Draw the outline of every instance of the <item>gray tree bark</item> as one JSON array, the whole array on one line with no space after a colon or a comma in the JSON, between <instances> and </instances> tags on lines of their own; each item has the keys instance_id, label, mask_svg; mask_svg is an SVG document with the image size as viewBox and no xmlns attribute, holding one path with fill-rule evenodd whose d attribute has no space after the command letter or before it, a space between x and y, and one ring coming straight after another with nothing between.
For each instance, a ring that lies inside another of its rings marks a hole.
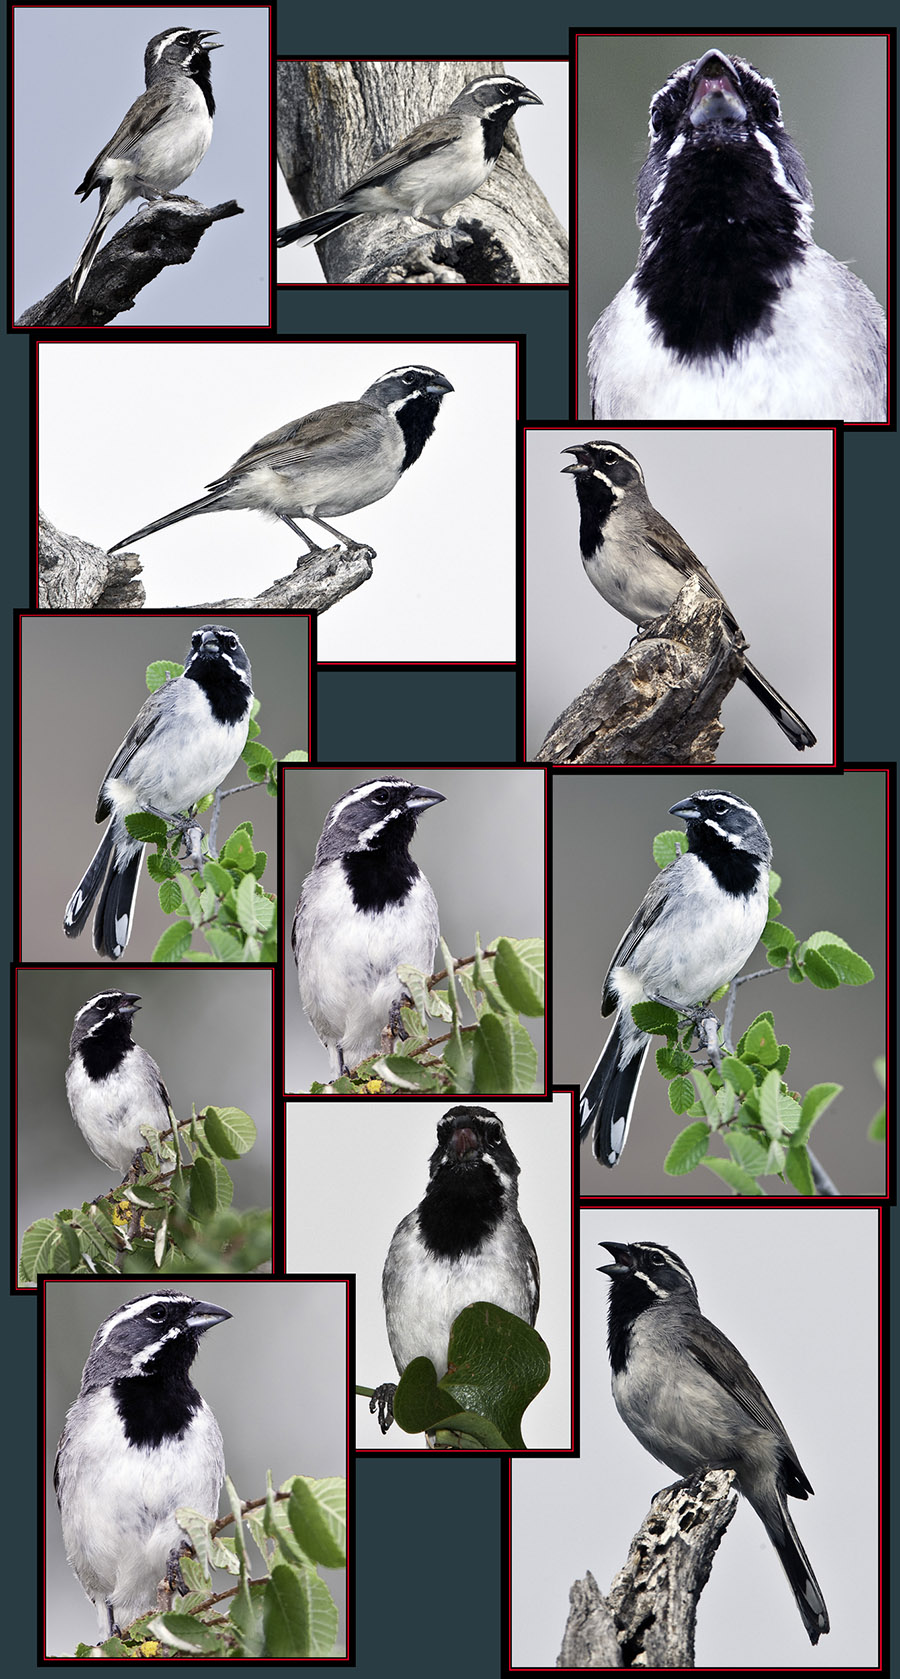
<instances>
[{"instance_id":1,"label":"gray tree bark","mask_svg":"<svg viewBox=\"0 0 900 1679\"><path fill-rule=\"evenodd\" d=\"M228 201L210 209L190 199L172 196L142 207L97 253L77 302L73 304L69 279L62 280L44 299L25 310L16 323L17 327L70 326L100 327L132 308L139 292L167 266L188 263L206 230L216 222L243 213L236 201Z\"/></svg>"},{"instance_id":2,"label":"gray tree bark","mask_svg":"<svg viewBox=\"0 0 900 1679\"><path fill-rule=\"evenodd\" d=\"M139 578L142 565L137 554L127 552L112 554L56 529L41 513L39 517L38 567L38 606L45 610L140 610L145 606L145 591ZM261 609L322 613L366 582L372 575L375 552L369 548L358 548L348 552L337 546L310 557L290 573L253 597L232 597L210 602L173 601L170 605L204 613Z\"/></svg>"},{"instance_id":3,"label":"gray tree bark","mask_svg":"<svg viewBox=\"0 0 900 1679\"><path fill-rule=\"evenodd\" d=\"M568 283L567 235L525 167L514 123L510 123L497 165L482 188L447 214L456 224L456 236L429 229L414 220L366 216L318 241L316 250L328 283ZM425 120L444 111L469 80L504 69L501 61L432 62L290 61L278 63L276 153L301 219L328 207L376 159ZM541 121L541 107L529 107L529 120Z\"/></svg>"},{"instance_id":4,"label":"gray tree bark","mask_svg":"<svg viewBox=\"0 0 900 1679\"><path fill-rule=\"evenodd\" d=\"M657 1494L648 1514L632 1542L626 1565L615 1577L605 1599L590 1572L570 1589L570 1610L557 1667L564 1668L686 1668L695 1666L694 1641L698 1601L711 1573L714 1556L737 1507L738 1496L733 1487L734 1471L708 1470Z\"/></svg>"},{"instance_id":5,"label":"gray tree bark","mask_svg":"<svg viewBox=\"0 0 900 1679\"><path fill-rule=\"evenodd\" d=\"M591 683L556 720L533 760L539 763L590 765L712 764L723 729L717 718L722 704L742 671L742 651L723 624L724 602L704 596L695 578L683 587L667 616L661 619L617 663Z\"/></svg>"}]
</instances>

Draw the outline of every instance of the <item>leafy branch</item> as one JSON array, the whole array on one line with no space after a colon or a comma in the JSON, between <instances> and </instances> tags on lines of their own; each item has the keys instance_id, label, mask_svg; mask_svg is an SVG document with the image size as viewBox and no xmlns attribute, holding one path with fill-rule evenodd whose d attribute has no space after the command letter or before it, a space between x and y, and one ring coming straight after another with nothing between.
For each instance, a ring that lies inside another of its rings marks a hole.
<instances>
[{"instance_id":1,"label":"leafy branch","mask_svg":"<svg viewBox=\"0 0 900 1679\"><path fill-rule=\"evenodd\" d=\"M386 1025L383 1048L351 1071L327 1085L312 1083L311 1092L389 1095L402 1091L450 1093L530 1093L538 1088L537 1053L519 1014L536 1019L544 1014L544 949L542 939L496 938L484 950L476 933L476 955L455 961L443 939L440 944L446 967L431 977L406 964L397 969L411 1002L400 1011L402 1052L393 1053L393 1035ZM430 1020L446 1024L447 1030L433 1035L426 1023ZM475 1018L472 1024L463 1019L467 1002Z\"/></svg>"},{"instance_id":2,"label":"leafy branch","mask_svg":"<svg viewBox=\"0 0 900 1679\"><path fill-rule=\"evenodd\" d=\"M24 1233L17 1277L20 1286L32 1285L39 1275L145 1275L157 1273L245 1273L254 1271L271 1259L271 1212L264 1208L238 1213L232 1209L233 1182L224 1162L246 1155L257 1141L254 1121L239 1108L211 1106L161 1133L149 1124L141 1127L147 1143L123 1184L77 1209L66 1209L33 1222Z\"/></svg>"},{"instance_id":3,"label":"leafy branch","mask_svg":"<svg viewBox=\"0 0 900 1679\"><path fill-rule=\"evenodd\" d=\"M157 847L147 858L147 870L157 887L160 909L173 919L157 943L152 962L274 963L277 959L277 899L260 885L268 860L266 852L254 850L252 822L239 823L217 852L218 828L223 799L260 785L274 799L278 793L278 759L259 739L259 700L254 696L247 740L241 755L247 766L249 782L233 789L218 789L199 799L185 819L150 810L125 817L125 825L132 838ZM184 666L169 660L152 661L145 672L148 690L152 693L183 673ZM196 819L212 806L213 811L208 838ZM286 753L280 762L305 761L308 753L298 750ZM205 939L207 949L192 949L194 934Z\"/></svg>"},{"instance_id":4,"label":"leafy branch","mask_svg":"<svg viewBox=\"0 0 900 1679\"><path fill-rule=\"evenodd\" d=\"M429 1433L438 1448L499 1450L526 1449L520 1426L526 1408L547 1383L550 1372L550 1354L540 1335L525 1321L494 1304L480 1301L465 1308L456 1318L450 1332L447 1373L438 1380L434 1365L426 1356L412 1359L397 1382L374 1389L357 1386L357 1394L370 1400L369 1410L385 1417L381 1432L387 1432L390 1416L405 1433Z\"/></svg>"},{"instance_id":5,"label":"leafy branch","mask_svg":"<svg viewBox=\"0 0 900 1679\"><path fill-rule=\"evenodd\" d=\"M770 876L769 917L761 935L770 967L735 979L711 1000L728 996L723 1029L708 1010L683 1011L660 1000L637 1004L631 1010L636 1026L667 1041L656 1052L657 1069L667 1084L671 1111L692 1121L674 1140L664 1163L667 1174L681 1177L703 1165L739 1195L763 1195L759 1179L770 1174L790 1183L801 1196L839 1193L808 1144L813 1127L844 1087L831 1082L812 1085L804 1095L790 1089L784 1078L791 1057L791 1046L778 1042L772 1011L759 1013L732 1049L731 1036L738 991L744 985L783 971L793 984L809 982L822 991L867 984L874 978L872 967L836 934L820 930L801 940L780 921L781 906L776 896L782 881L774 871ZM685 839L681 833L666 831L654 840L653 857L661 868L680 854ZM697 1066L691 1047L698 1030L711 1065L708 1072ZM714 1135L722 1137L729 1158L714 1157L707 1150Z\"/></svg>"},{"instance_id":6,"label":"leafy branch","mask_svg":"<svg viewBox=\"0 0 900 1679\"><path fill-rule=\"evenodd\" d=\"M225 1483L232 1513L214 1521L181 1507L176 1519L187 1535L194 1555L183 1560L180 1567L187 1592L176 1611L171 1610L171 1591L161 1582L158 1607L98 1647L80 1644L75 1651L76 1659L93 1656L163 1658L177 1655L245 1659L334 1656L339 1610L318 1568L340 1569L346 1566L346 1492L344 1479L293 1476L275 1491L269 1472L265 1497L242 1502L230 1478ZM224 1569L236 1582L224 1591L210 1592L211 1570ZM264 1565L261 1576L252 1574L249 1536ZM226 1537L221 1530L233 1524L234 1534Z\"/></svg>"}]
</instances>

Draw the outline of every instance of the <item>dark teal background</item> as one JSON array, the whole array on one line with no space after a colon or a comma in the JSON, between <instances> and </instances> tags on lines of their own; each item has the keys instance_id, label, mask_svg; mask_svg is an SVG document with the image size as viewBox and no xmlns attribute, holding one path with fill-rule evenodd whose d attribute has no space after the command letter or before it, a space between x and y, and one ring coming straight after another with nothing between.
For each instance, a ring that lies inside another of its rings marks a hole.
<instances>
[{"instance_id":1,"label":"dark teal background","mask_svg":"<svg viewBox=\"0 0 900 1679\"><path fill-rule=\"evenodd\" d=\"M358 1667L365 1679L418 1679L420 1675L491 1679L498 1673L506 1594L500 1556L500 1467L493 1462L431 1458L412 1462L395 1459L359 1462L356 1579ZM892 759L897 756L898 496L900 465L896 435L856 434L846 439L845 746L847 759ZM526 418L566 419L570 370L566 297L539 292L458 293L456 289L410 288L394 293L294 292L279 309L280 330L314 335L526 332L528 336ZM388 8L348 4L318 9L295 1L279 8L278 52L317 56L554 56L568 53L567 23L603 26L594 8L558 12L555 26L544 7L499 0L489 9L461 3L449 11L401 1ZM36 1520L41 1401L34 1299L4 1297L0 1302L4 1356L4 1507L7 1514L7 1659L17 1676L36 1672L42 1568ZM33 534L29 493L29 454L34 418L29 409L29 344L6 336L0 350L3 546L0 585L10 653L13 607L29 605ZM343 687L326 678L329 747L336 757L357 757L364 678ZM469 745L487 725L477 683L456 678L445 706L460 735L455 758L478 757ZM428 755L408 731L429 715L433 679L405 676L396 733L404 758ZM797 2L790 14L796 27L847 26L846 8ZM692 28L745 27L746 16L703 5L688 19ZM628 27L673 27L671 6L643 5L628 12ZM247 1428L265 1427L266 1390L260 1384L257 1408L248 1404ZM805 647L802 622L795 625L799 658L828 658L830 650ZM69 721L78 695L60 695L61 722ZM595 1500L602 1521L602 1489L585 1487L584 1498ZM105 462L98 455L94 466L101 495ZM274 1346L270 1386L278 1384L278 1351ZM568 1605L554 1607L561 1637ZM7 948L12 956L12 911L7 907ZM485 755L502 756L493 738ZM289 1398L301 1410L303 1394ZM210 28L219 14L209 6Z\"/></svg>"}]
</instances>

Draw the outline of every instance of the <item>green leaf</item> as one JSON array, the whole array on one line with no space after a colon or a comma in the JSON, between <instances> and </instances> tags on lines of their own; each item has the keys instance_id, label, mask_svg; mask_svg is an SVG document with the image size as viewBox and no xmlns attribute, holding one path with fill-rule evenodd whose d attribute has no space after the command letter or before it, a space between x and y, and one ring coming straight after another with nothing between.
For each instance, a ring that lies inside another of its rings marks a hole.
<instances>
[{"instance_id":1,"label":"green leaf","mask_svg":"<svg viewBox=\"0 0 900 1679\"><path fill-rule=\"evenodd\" d=\"M223 1653L221 1636L190 1615L174 1612L151 1616L147 1623L147 1630L152 1636L173 1647L191 1654L213 1655Z\"/></svg>"},{"instance_id":2,"label":"green leaf","mask_svg":"<svg viewBox=\"0 0 900 1679\"><path fill-rule=\"evenodd\" d=\"M510 940L501 937L497 942L496 955L494 961L494 976L505 998L517 1013L530 1017L541 1017L544 1012L544 992L543 975L522 961Z\"/></svg>"},{"instance_id":3,"label":"green leaf","mask_svg":"<svg viewBox=\"0 0 900 1679\"><path fill-rule=\"evenodd\" d=\"M285 1563L274 1566L266 1588L263 1613L267 1656L277 1658L304 1657L309 1654L309 1600L297 1571Z\"/></svg>"},{"instance_id":4,"label":"green leaf","mask_svg":"<svg viewBox=\"0 0 900 1679\"><path fill-rule=\"evenodd\" d=\"M884 1143L886 1139L886 1109L883 1105L870 1122L867 1134L870 1140L877 1143Z\"/></svg>"},{"instance_id":5,"label":"green leaf","mask_svg":"<svg viewBox=\"0 0 900 1679\"><path fill-rule=\"evenodd\" d=\"M280 756L279 763L300 762L308 762L308 752L304 750L294 749Z\"/></svg>"},{"instance_id":6,"label":"green leaf","mask_svg":"<svg viewBox=\"0 0 900 1679\"><path fill-rule=\"evenodd\" d=\"M665 1159L664 1170L669 1175L685 1175L694 1170L702 1161L707 1149L711 1129L703 1120L693 1123L681 1131L676 1137Z\"/></svg>"},{"instance_id":7,"label":"green leaf","mask_svg":"<svg viewBox=\"0 0 900 1679\"><path fill-rule=\"evenodd\" d=\"M694 1069L693 1077L699 1099L706 1117L714 1127L718 1127L720 1120L720 1112L716 1095L706 1074L700 1069Z\"/></svg>"},{"instance_id":8,"label":"green leaf","mask_svg":"<svg viewBox=\"0 0 900 1679\"><path fill-rule=\"evenodd\" d=\"M631 1011L634 1022L645 1032L665 1034L667 1037L674 1038L678 1028L678 1016L675 1011L663 1005L653 1002L643 1002L633 1006Z\"/></svg>"},{"instance_id":9,"label":"green leaf","mask_svg":"<svg viewBox=\"0 0 900 1679\"><path fill-rule=\"evenodd\" d=\"M787 953L796 945L797 941L796 935L788 928L779 921L769 920L759 938L769 953L771 958L771 953L774 948L783 948Z\"/></svg>"},{"instance_id":10,"label":"green leaf","mask_svg":"<svg viewBox=\"0 0 900 1679\"><path fill-rule=\"evenodd\" d=\"M659 869L666 867L686 851L687 847L686 836L682 830L666 830L657 834L653 842L652 850L655 863Z\"/></svg>"},{"instance_id":11,"label":"green leaf","mask_svg":"<svg viewBox=\"0 0 900 1679\"><path fill-rule=\"evenodd\" d=\"M183 674L184 666L171 660L158 660L152 662L147 666L145 676L146 685L151 694L166 685L168 679L176 679Z\"/></svg>"},{"instance_id":12,"label":"green leaf","mask_svg":"<svg viewBox=\"0 0 900 1679\"><path fill-rule=\"evenodd\" d=\"M145 812L136 812L125 816L125 826L132 838L145 842L165 841L167 833L167 826L164 820Z\"/></svg>"},{"instance_id":13,"label":"green leaf","mask_svg":"<svg viewBox=\"0 0 900 1679\"><path fill-rule=\"evenodd\" d=\"M204 935L212 951L220 962L242 962L245 958L245 950L243 942L226 928L211 926L204 929Z\"/></svg>"},{"instance_id":14,"label":"green leaf","mask_svg":"<svg viewBox=\"0 0 900 1679\"><path fill-rule=\"evenodd\" d=\"M19 1284L34 1282L36 1275L36 1260L42 1252L49 1238L53 1236L55 1231L54 1219L44 1217L35 1221L24 1232L19 1262Z\"/></svg>"},{"instance_id":15,"label":"green leaf","mask_svg":"<svg viewBox=\"0 0 900 1679\"><path fill-rule=\"evenodd\" d=\"M255 907L258 888L254 874L247 874L242 879L235 894L235 908L238 921L245 934L252 935L256 933L258 926Z\"/></svg>"},{"instance_id":16,"label":"green leaf","mask_svg":"<svg viewBox=\"0 0 900 1679\"><path fill-rule=\"evenodd\" d=\"M800 957L800 961L803 973L818 989L837 989L841 983L838 975L827 959L815 949L804 949Z\"/></svg>"},{"instance_id":17,"label":"green leaf","mask_svg":"<svg viewBox=\"0 0 900 1679\"><path fill-rule=\"evenodd\" d=\"M692 1056L687 1052L667 1045L659 1048L656 1052L656 1065L661 1076L667 1081L690 1072L693 1066Z\"/></svg>"},{"instance_id":18,"label":"green leaf","mask_svg":"<svg viewBox=\"0 0 900 1679\"><path fill-rule=\"evenodd\" d=\"M167 915L175 913L182 902L182 896L180 888L176 881L170 878L164 880L158 887L158 898L161 910Z\"/></svg>"},{"instance_id":19,"label":"green leaf","mask_svg":"<svg viewBox=\"0 0 900 1679\"><path fill-rule=\"evenodd\" d=\"M804 1144L788 1148L785 1165L785 1174L799 1193L805 1196L814 1196L816 1192L808 1151Z\"/></svg>"},{"instance_id":20,"label":"green leaf","mask_svg":"<svg viewBox=\"0 0 900 1679\"><path fill-rule=\"evenodd\" d=\"M298 1475L294 1480L288 1506L288 1515L292 1531L306 1554L323 1567L339 1569L346 1565L346 1551L335 1539L330 1521L321 1508L313 1488L315 1484Z\"/></svg>"},{"instance_id":21,"label":"green leaf","mask_svg":"<svg viewBox=\"0 0 900 1679\"><path fill-rule=\"evenodd\" d=\"M773 1067L778 1057L779 1048L773 1028L771 1015L767 1013L758 1016L741 1038L738 1048L738 1054L741 1059L755 1061L766 1067Z\"/></svg>"},{"instance_id":22,"label":"green leaf","mask_svg":"<svg viewBox=\"0 0 900 1679\"><path fill-rule=\"evenodd\" d=\"M722 1075L734 1091L740 1094L746 1094L754 1088L755 1082L752 1072L743 1062L733 1056L725 1055L722 1059Z\"/></svg>"},{"instance_id":23,"label":"green leaf","mask_svg":"<svg viewBox=\"0 0 900 1679\"><path fill-rule=\"evenodd\" d=\"M677 1077L668 1085L668 1098L671 1109L677 1115L687 1114L694 1104L695 1096L694 1087L689 1077Z\"/></svg>"},{"instance_id":24,"label":"green leaf","mask_svg":"<svg viewBox=\"0 0 900 1679\"><path fill-rule=\"evenodd\" d=\"M781 1079L777 1069L772 1069L764 1078L758 1092L759 1113L761 1122L769 1139L777 1139L781 1134L781 1122L779 1108L779 1098L781 1090Z\"/></svg>"},{"instance_id":25,"label":"green leaf","mask_svg":"<svg viewBox=\"0 0 900 1679\"><path fill-rule=\"evenodd\" d=\"M204 882L211 886L218 897L224 897L231 889L233 882L232 877L228 870L215 860L209 859L205 862L202 873Z\"/></svg>"},{"instance_id":26,"label":"green leaf","mask_svg":"<svg viewBox=\"0 0 900 1679\"><path fill-rule=\"evenodd\" d=\"M715 1158L708 1155L701 1163L739 1194L751 1196L762 1196L763 1192L761 1188L750 1175L734 1161Z\"/></svg>"},{"instance_id":27,"label":"green leaf","mask_svg":"<svg viewBox=\"0 0 900 1679\"><path fill-rule=\"evenodd\" d=\"M210 1107L204 1111L204 1124L206 1135L212 1147L219 1156L225 1159L237 1159L249 1152L256 1142L257 1132L254 1122L244 1111L234 1107L216 1108Z\"/></svg>"},{"instance_id":28,"label":"green leaf","mask_svg":"<svg viewBox=\"0 0 900 1679\"><path fill-rule=\"evenodd\" d=\"M537 1068L537 1052L525 1027L513 1018L485 1013L474 1030L474 1056L473 1063L475 1088L484 1093L504 1092L521 1094L533 1092L536 1088Z\"/></svg>"},{"instance_id":29,"label":"green leaf","mask_svg":"<svg viewBox=\"0 0 900 1679\"><path fill-rule=\"evenodd\" d=\"M242 873L252 872L255 858L255 853L251 837L243 827L239 827L230 836L220 854L221 860L230 867L236 868Z\"/></svg>"},{"instance_id":30,"label":"green leaf","mask_svg":"<svg viewBox=\"0 0 900 1679\"><path fill-rule=\"evenodd\" d=\"M191 940L191 930L184 922L178 922L167 927L154 949L151 960L160 963L174 963L181 960L189 949Z\"/></svg>"},{"instance_id":31,"label":"green leaf","mask_svg":"<svg viewBox=\"0 0 900 1679\"><path fill-rule=\"evenodd\" d=\"M548 1349L537 1332L519 1318L490 1303L479 1302L463 1309L452 1326L448 1351L448 1372L438 1384L432 1363L426 1358L413 1359L401 1376L394 1398L394 1417L405 1432L422 1433L440 1425L452 1429L459 1413L482 1419L490 1426L480 1438L496 1446L491 1429L499 1439L499 1447L522 1448L521 1421L524 1411L549 1378L550 1364Z\"/></svg>"},{"instance_id":32,"label":"green leaf","mask_svg":"<svg viewBox=\"0 0 900 1679\"><path fill-rule=\"evenodd\" d=\"M813 1126L843 1089L843 1085L832 1083L823 1083L810 1087L802 1101L798 1134L795 1140L798 1143L806 1143Z\"/></svg>"},{"instance_id":33,"label":"green leaf","mask_svg":"<svg viewBox=\"0 0 900 1679\"><path fill-rule=\"evenodd\" d=\"M815 946L819 956L825 959L837 975L841 983L852 986L860 986L871 982L874 977L874 970L868 962L832 935L827 935L827 941ZM812 942L808 940L807 954Z\"/></svg>"},{"instance_id":34,"label":"green leaf","mask_svg":"<svg viewBox=\"0 0 900 1679\"><path fill-rule=\"evenodd\" d=\"M189 1174L189 1204L191 1215L202 1223L210 1218L215 1211L217 1206L216 1176L213 1164L207 1159L201 1156L196 1160Z\"/></svg>"},{"instance_id":35,"label":"green leaf","mask_svg":"<svg viewBox=\"0 0 900 1679\"><path fill-rule=\"evenodd\" d=\"M434 1080L432 1071L414 1059L398 1054L375 1059L372 1070L374 1075L398 1087L413 1090L434 1088Z\"/></svg>"},{"instance_id":36,"label":"green leaf","mask_svg":"<svg viewBox=\"0 0 900 1679\"><path fill-rule=\"evenodd\" d=\"M725 1137L726 1146L735 1162L754 1178L769 1170L768 1150L754 1137L747 1133L733 1128Z\"/></svg>"}]
</instances>

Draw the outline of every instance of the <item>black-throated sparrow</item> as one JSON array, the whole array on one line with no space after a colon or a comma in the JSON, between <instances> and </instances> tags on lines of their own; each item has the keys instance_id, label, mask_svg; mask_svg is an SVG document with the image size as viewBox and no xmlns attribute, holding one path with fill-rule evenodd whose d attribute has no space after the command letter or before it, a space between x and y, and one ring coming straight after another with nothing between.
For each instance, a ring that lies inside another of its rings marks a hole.
<instances>
[{"instance_id":1,"label":"black-throated sparrow","mask_svg":"<svg viewBox=\"0 0 900 1679\"><path fill-rule=\"evenodd\" d=\"M745 60L713 50L677 69L651 102L649 153L638 178L637 211L642 243L636 272L601 315L591 331L588 366L594 419L841 419L860 423L886 418L886 329L884 313L866 285L813 241L812 195L802 158L783 127L777 89Z\"/></svg>"},{"instance_id":2,"label":"black-throated sparrow","mask_svg":"<svg viewBox=\"0 0 900 1679\"><path fill-rule=\"evenodd\" d=\"M601 1055L580 1095L581 1140L592 1130L593 1155L605 1166L615 1167L625 1145L639 1077L652 1038L632 1021L631 1008L655 997L689 1009L701 1004L738 974L757 943L768 917L770 840L756 811L741 797L723 790L703 789L669 808L686 822L688 849L656 875L614 955L602 989L602 1015L616 1011L615 1023Z\"/></svg>"},{"instance_id":3,"label":"black-throated sparrow","mask_svg":"<svg viewBox=\"0 0 900 1679\"><path fill-rule=\"evenodd\" d=\"M610 1277L608 1336L614 1402L624 1422L650 1454L684 1478L709 1467L735 1470L737 1485L761 1519L783 1567L812 1644L831 1629L825 1602L789 1514L787 1496L805 1499L813 1492L782 1422L747 1362L721 1331L701 1314L695 1283L683 1262L669 1249L656 1244L603 1242L614 1262L597 1269Z\"/></svg>"},{"instance_id":4,"label":"black-throated sparrow","mask_svg":"<svg viewBox=\"0 0 900 1679\"><path fill-rule=\"evenodd\" d=\"M623 445L599 439L564 449L576 460L560 470L574 476L580 511L580 542L583 565L588 578L607 603L635 623L642 626L667 612L687 580L696 577L705 596L725 601L716 583L680 535L650 502L639 462ZM805 723L746 658L740 678L766 708L798 752L816 744L816 738ZM742 647L745 640L726 602L726 625Z\"/></svg>"},{"instance_id":5,"label":"black-throated sparrow","mask_svg":"<svg viewBox=\"0 0 900 1679\"><path fill-rule=\"evenodd\" d=\"M432 433L443 396L454 389L444 375L429 367L413 366L389 370L365 390L360 399L332 404L286 424L257 442L221 477L210 485L206 496L161 518L114 544L111 553L190 516L225 510L255 510L284 521L312 554L322 552L294 522L294 516L308 519L351 548L358 546L324 521L323 515L336 516L360 509L386 496L420 455Z\"/></svg>"},{"instance_id":6,"label":"black-throated sparrow","mask_svg":"<svg viewBox=\"0 0 900 1679\"><path fill-rule=\"evenodd\" d=\"M439 927L438 906L431 886L408 851L421 811L444 800L443 794L390 775L351 788L329 811L317 846L314 867L304 882L292 925L292 946L297 967L301 1003L313 1027L328 1050L333 1078L344 1074L379 1049L384 1028L399 1029L399 1008L405 992L396 972L400 963L430 972Z\"/></svg>"},{"instance_id":7,"label":"black-throated sparrow","mask_svg":"<svg viewBox=\"0 0 900 1679\"><path fill-rule=\"evenodd\" d=\"M124 1177L139 1148L146 1148L140 1125L154 1125L159 1132L166 1132L173 1121L170 1096L155 1060L131 1037L131 1021L142 1000L132 991L102 991L83 1004L76 1016L69 1045L69 1065L65 1071L65 1090L78 1130L97 1158Z\"/></svg>"},{"instance_id":8,"label":"black-throated sparrow","mask_svg":"<svg viewBox=\"0 0 900 1679\"><path fill-rule=\"evenodd\" d=\"M67 1559L97 1611L101 1640L109 1637L155 1606L157 1584L166 1577L182 1591L177 1557L185 1537L174 1512L186 1506L209 1518L216 1517L225 1468L222 1436L214 1414L189 1379L202 1333L232 1316L227 1310L170 1289L134 1298L100 1324L84 1368L79 1396L69 1408L58 1448L54 1476Z\"/></svg>"},{"instance_id":9,"label":"black-throated sparrow","mask_svg":"<svg viewBox=\"0 0 900 1679\"><path fill-rule=\"evenodd\" d=\"M143 845L128 834L124 817L147 809L168 817L188 810L198 799L214 790L234 766L246 742L253 698L250 664L237 635L221 626L205 625L193 632L183 675L167 682L147 698L111 762L99 791L95 822L111 818L93 859L65 909L63 928L69 938L80 934L102 885L93 928L94 949L113 960L122 956L130 935Z\"/></svg>"},{"instance_id":10,"label":"black-throated sparrow","mask_svg":"<svg viewBox=\"0 0 900 1679\"><path fill-rule=\"evenodd\" d=\"M70 1058L66 1074L66 1090L73 1119L95 1157L124 1177L137 1151L147 1146L139 1128L143 1124L151 1124L159 1131L167 1130L172 1123L171 1101L155 1060L132 1039L132 1019L142 1002L138 995L109 989L93 997L77 1011L70 1040Z\"/></svg>"},{"instance_id":11,"label":"black-throated sparrow","mask_svg":"<svg viewBox=\"0 0 900 1679\"><path fill-rule=\"evenodd\" d=\"M496 73L473 80L457 95L445 113L421 124L358 177L335 204L316 214L278 230L277 244L310 243L366 214L411 217L438 228L443 227L447 210L481 188L496 163L503 144L506 127L521 106L544 103L517 78Z\"/></svg>"},{"instance_id":12,"label":"black-throated sparrow","mask_svg":"<svg viewBox=\"0 0 900 1679\"><path fill-rule=\"evenodd\" d=\"M446 1373L448 1344L453 1321L465 1307L481 1300L492 1303L533 1325L537 1316L540 1288L539 1265L533 1241L518 1212L518 1165L498 1116L480 1105L452 1107L437 1126L437 1145L429 1161L429 1181L421 1203L396 1226L383 1269L382 1287L389 1343L399 1373L416 1357L429 1357L439 1378ZM369 1407L377 1410L382 1433L390 1427L393 1384L384 1384Z\"/></svg>"},{"instance_id":13,"label":"black-throated sparrow","mask_svg":"<svg viewBox=\"0 0 900 1679\"><path fill-rule=\"evenodd\" d=\"M118 129L88 169L76 192L84 202L95 189L99 189L99 206L96 218L70 278L74 301L78 299L109 221L132 199L166 197L198 168L211 142L215 104L212 92L209 53L224 44L207 39L219 31L176 28L161 32L148 43L144 57L146 89L131 106Z\"/></svg>"}]
</instances>

